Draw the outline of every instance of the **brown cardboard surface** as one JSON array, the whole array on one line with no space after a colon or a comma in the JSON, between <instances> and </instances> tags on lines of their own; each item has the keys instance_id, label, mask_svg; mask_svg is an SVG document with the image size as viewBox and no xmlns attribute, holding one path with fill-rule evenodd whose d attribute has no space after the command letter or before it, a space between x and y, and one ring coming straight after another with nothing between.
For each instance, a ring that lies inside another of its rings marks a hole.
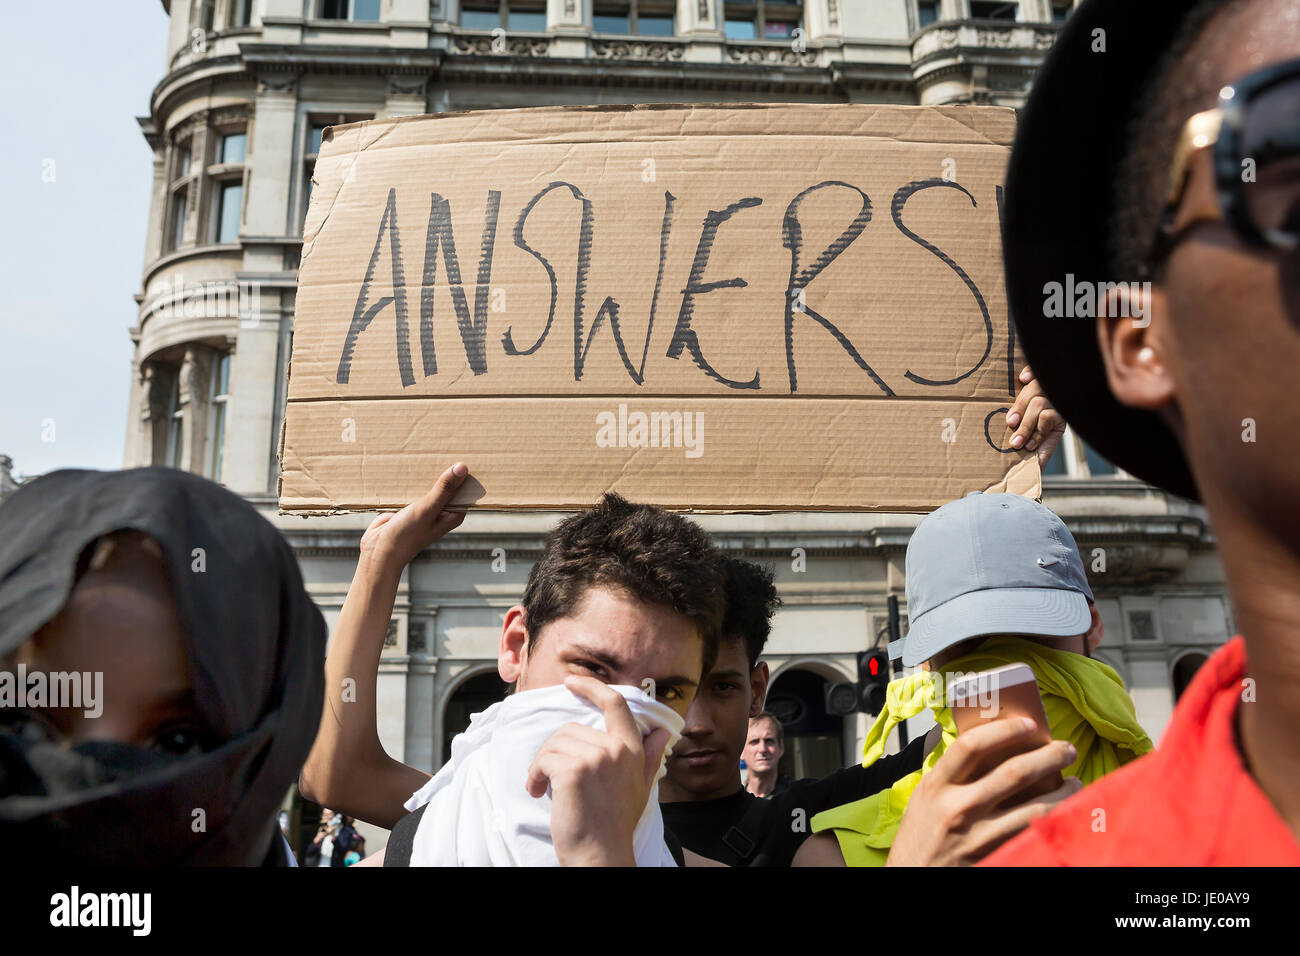
<instances>
[{"instance_id":1,"label":"brown cardboard surface","mask_svg":"<svg viewBox=\"0 0 1300 956\"><path fill-rule=\"evenodd\" d=\"M722 106L674 105L486 111L376 121L335 128L322 144L305 231L282 454L281 509L304 513L395 507L421 494L447 464L464 459L475 479L456 504L492 508L585 507L606 490L669 507L696 510L928 510L972 490L1011 490L1037 496L1040 476L1033 456L1007 450L1003 417L1023 361L1011 340L1002 284L998 193L1015 124L1012 111L992 108L783 105Z\"/></svg>"}]
</instances>

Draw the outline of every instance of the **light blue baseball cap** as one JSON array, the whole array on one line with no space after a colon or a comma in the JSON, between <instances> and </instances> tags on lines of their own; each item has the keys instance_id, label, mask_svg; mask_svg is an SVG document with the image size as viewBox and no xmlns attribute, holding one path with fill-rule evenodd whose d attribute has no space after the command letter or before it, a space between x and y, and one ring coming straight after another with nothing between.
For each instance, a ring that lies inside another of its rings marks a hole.
<instances>
[{"instance_id":1,"label":"light blue baseball cap","mask_svg":"<svg viewBox=\"0 0 1300 956\"><path fill-rule=\"evenodd\" d=\"M1084 634L1092 624L1089 602L1093 597L1076 543L1063 521L1046 507L1021 495L973 493L939 508L920 522L911 537L906 556L906 590L910 625L905 639L890 644L890 657L901 657L905 666L914 666L958 643L973 638L1005 634L1062 637Z\"/></svg>"}]
</instances>

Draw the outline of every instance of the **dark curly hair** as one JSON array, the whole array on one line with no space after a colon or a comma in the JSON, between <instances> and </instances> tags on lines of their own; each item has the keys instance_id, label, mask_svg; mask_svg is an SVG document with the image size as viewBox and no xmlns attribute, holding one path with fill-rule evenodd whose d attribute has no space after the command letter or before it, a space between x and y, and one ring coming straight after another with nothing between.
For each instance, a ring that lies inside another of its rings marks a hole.
<instances>
[{"instance_id":1,"label":"dark curly hair","mask_svg":"<svg viewBox=\"0 0 1300 956\"><path fill-rule=\"evenodd\" d=\"M693 621L703 644L703 672L707 672L715 663L724 609L724 579L721 556L703 530L688 519L653 506L631 503L615 493L606 493L594 507L562 520L547 537L540 557L531 570L522 601L530 643L535 646L547 624L571 614L589 588L599 586L618 589L646 603L669 607Z\"/></svg>"},{"instance_id":2,"label":"dark curly hair","mask_svg":"<svg viewBox=\"0 0 1300 956\"><path fill-rule=\"evenodd\" d=\"M783 603L774 586L774 569L727 555L723 557L726 593L726 607L722 629L723 638L730 641L741 640L745 646L747 660L751 670L755 666L770 635L772 615Z\"/></svg>"}]
</instances>

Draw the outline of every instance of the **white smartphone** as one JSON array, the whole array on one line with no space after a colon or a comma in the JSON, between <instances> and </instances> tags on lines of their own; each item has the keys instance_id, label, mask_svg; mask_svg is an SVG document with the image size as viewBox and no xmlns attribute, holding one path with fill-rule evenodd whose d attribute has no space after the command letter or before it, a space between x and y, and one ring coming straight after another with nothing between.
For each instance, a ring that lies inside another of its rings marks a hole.
<instances>
[{"instance_id":1,"label":"white smartphone","mask_svg":"<svg viewBox=\"0 0 1300 956\"><path fill-rule=\"evenodd\" d=\"M946 690L946 702L952 713L959 735L978 725L991 721L1016 717L1029 717L1035 721L1037 730L1032 737L1019 739L989 754L977 767L971 779L982 776L1011 757L1039 748L1052 740L1050 730L1034 673L1027 664L1017 663L961 677L948 683ZM1058 789L1064 783L1061 775L1057 773L1040 779L1002 805L1010 806Z\"/></svg>"}]
</instances>

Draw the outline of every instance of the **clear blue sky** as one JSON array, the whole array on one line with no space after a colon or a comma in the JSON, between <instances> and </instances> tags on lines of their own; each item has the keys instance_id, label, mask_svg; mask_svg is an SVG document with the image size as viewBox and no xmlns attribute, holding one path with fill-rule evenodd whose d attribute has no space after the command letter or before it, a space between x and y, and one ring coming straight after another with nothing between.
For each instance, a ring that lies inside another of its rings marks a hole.
<instances>
[{"instance_id":1,"label":"clear blue sky","mask_svg":"<svg viewBox=\"0 0 1300 956\"><path fill-rule=\"evenodd\" d=\"M121 468L130 378L131 343L127 333L136 316L133 295L140 287L153 157L134 118L148 113L149 95L164 70L167 18L158 0L0 3L0 65L7 93L0 121L0 317L0 453L12 456L17 474L33 475L64 467ZM43 441L44 421L53 420L53 442ZM48 160L53 160L54 182L43 182Z\"/></svg>"}]
</instances>

